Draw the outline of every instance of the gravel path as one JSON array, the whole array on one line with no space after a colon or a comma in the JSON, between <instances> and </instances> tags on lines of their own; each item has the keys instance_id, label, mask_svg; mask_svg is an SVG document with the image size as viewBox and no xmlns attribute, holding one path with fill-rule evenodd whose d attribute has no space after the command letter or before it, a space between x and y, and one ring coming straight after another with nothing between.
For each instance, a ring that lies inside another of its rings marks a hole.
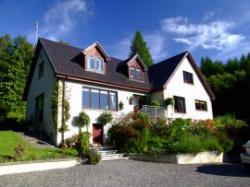
<instances>
[{"instance_id":1,"label":"gravel path","mask_svg":"<svg viewBox=\"0 0 250 187\"><path fill-rule=\"evenodd\" d=\"M27 187L46 186L53 186L57 187L62 186L99 186L104 187L137 186L141 186L145 187L150 186L156 187L157 186L167 186L169 187L188 186L192 187L197 186L240 187L250 187L250 176L241 165L233 164L222 164L200 165L181 165L146 162L127 160L117 160L115 161L104 161L95 166L87 165L82 165L67 169L46 171L12 175L0 176L0 186L6 187L21 186Z\"/></svg>"}]
</instances>

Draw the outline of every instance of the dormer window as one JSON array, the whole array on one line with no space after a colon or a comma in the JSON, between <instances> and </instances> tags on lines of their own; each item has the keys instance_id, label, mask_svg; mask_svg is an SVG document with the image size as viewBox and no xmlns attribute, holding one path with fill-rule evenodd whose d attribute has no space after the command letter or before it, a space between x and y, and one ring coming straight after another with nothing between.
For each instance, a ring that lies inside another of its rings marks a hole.
<instances>
[{"instance_id":1,"label":"dormer window","mask_svg":"<svg viewBox=\"0 0 250 187\"><path fill-rule=\"evenodd\" d=\"M101 58L93 57L88 57L87 62L87 70L90 71L100 73L104 73L104 62Z\"/></svg>"},{"instance_id":2,"label":"dormer window","mask_svg":"<svg viewBox=\"0 0 250 187\"><path fill-rule=\"evenodd\" d=\"M130 75L130 79L139 81L143 81L143 74L142 70L139 70L141 69L131 67L130 69L130 73L129 73Z\"/></svg>"}]
</instances>

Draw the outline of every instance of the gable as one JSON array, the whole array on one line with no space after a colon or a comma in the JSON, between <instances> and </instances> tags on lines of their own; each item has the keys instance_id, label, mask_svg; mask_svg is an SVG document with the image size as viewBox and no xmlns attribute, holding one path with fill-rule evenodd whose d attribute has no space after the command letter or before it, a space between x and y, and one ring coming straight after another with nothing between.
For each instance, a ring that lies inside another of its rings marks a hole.
<instances>
[{"instance_id":1,"label":"gable","mask_svg":"<svg viewBox=\"0 0 250 187\"><path fill-rule=\"evenodd\" d=\"M85 57L90 57L88 56L100 58L105 61L105 56L97 46L95 46L90 48L84 52Z\"/></svg>"},{"instance_id":2,"label":"gable","mask_svg":"<svg viewBox=\"0 0 250 187\"><path fill-rule=\"evenodd\" d=\"M186 55L180 62L173 73L172 74L169 78L164 85L164 87L167 93L168 92L174 90L175 94L182 96L184 94L188 93L192 94L192 96L201 96L205 98L210 98L212 101L214 96L209 92L208 88L211 89L205 85L203 81L205 81L200 76L202 75L199 71L198 67L196 65L188 55ZM184 83L183 74L184 71L192 74L193 76L193 84Z\"/></svg>"},{"instance_id":3,"label":"gable","mask_svg":"<svg viewBox=\"0 0 250 187\"><path fill-rule=\"evenodd\" d=\"M127 64L129 68L135 68L140 69L140 70L145 72L146 70L147 72L147 68L146 66L142 60L139 55L135 54L137 55L135 55L129 59L128 60Z\"/></svg>"}]
</instances>

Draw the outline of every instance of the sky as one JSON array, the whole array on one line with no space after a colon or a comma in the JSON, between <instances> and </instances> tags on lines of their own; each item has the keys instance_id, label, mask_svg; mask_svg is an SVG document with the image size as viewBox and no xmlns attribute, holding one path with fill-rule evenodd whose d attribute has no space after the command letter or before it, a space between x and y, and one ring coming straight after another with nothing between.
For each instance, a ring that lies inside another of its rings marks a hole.
<instances>
[{"instance_id":1,"label":"sky","mask_svg":"<svg viewBox=\"0 0 250 187\"><path fill-rule=\"evenodd\" d=\"M202 57L207 56L214 60L219 60L224 62L228 59L239 57L243 54L250 52L250 0L211 0L207 1L191 0L125 0L39 0L0 0L0 37L8 33L13 37L20 35L24 36L31 42L35 44L35 23L38 22L39 27L37 36L57 41L63 41L67 42L71 45L84 49L92 43L98 41L106 51L108 55L123 59L128 58L130 44L134 34L137 30L141 31L147 43L155 63L187 50L191 52L198 65Z\"/></svg>"}]
</instances>

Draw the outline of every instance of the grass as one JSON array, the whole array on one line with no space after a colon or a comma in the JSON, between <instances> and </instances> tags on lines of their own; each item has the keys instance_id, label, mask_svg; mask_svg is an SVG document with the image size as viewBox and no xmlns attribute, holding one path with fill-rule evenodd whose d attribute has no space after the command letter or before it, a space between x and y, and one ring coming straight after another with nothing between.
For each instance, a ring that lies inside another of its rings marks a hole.
<instances>
[{"instance_id":1,"label":"grass","mask_svg":"<svg viewBox=\"0 0 250 187\"><path fill-rule=\"evenodd\" d=\"M20 144L25 144L25 153L22 159L19 158L18 160L39 160L50 159L63 158L76 157L77 153L75 149L70 149L50 148L40 148L34 147L23 140L16 132L12 131L0 131L0 162L13 161L17 159L14 159L14 149Z\"/></svg>"}]
</instances>

